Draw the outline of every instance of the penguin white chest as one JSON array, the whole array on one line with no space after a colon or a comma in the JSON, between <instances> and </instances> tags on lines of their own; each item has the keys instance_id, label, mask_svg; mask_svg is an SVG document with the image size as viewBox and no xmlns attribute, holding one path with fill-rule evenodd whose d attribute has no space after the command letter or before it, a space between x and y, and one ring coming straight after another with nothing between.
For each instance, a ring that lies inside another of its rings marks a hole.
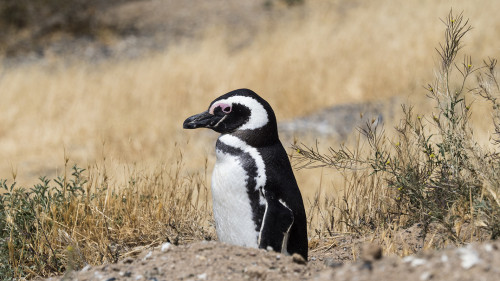
<instances>
[{"instance_id":1,"label":"penguin white chest","mask_svg":"<svg viewBox=\"0 0 500 281\"><path fill-rule=\"evenodd\" d=\"M257 240L259 234L256 230L256 226L252 218L253 214L249 197L247 191L247 184L249 177L243 166L242 160L237 156L226 153L220 150L216 150L217 160L213 170L212 181L213 210L217 234L220 241L227 243L249 247L258 247Z\"/></svg>"}]
</instances>

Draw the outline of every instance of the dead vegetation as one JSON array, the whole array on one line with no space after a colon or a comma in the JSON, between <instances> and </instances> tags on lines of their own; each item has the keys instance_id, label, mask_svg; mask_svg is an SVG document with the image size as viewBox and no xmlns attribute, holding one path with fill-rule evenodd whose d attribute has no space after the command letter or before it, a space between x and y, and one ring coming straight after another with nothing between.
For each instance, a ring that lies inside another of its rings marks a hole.
<instances>
[{"instance_id":1,"label":"dead vegetation","mask_svg":"<svg viewBox=\"0 0 500 281\"><path fill-rule=\"evenodd\" d=\"M172 165L160 165L152 171L139 170L135 167L128 167L127 176L129 182L119 185L110 183L105 166L97 165L83 169L76 166L65 167L63 175L55 179L40 178L40 183L30 188L16 187L14 183L9 185L4 181L0 182L1 194L0 230L2 242L0 250L0 274L5 279L25 277L45 276L70 270L77 270L88 264L114 263L121 259L135 254L142 249L168 241L176 245L201 240L210 240L214 238L213 226L211 226L211 207L208 203L208 193L204 175L182 175L182 156Z\"/></svg>"},{"instance_id":2,"label":"dead vegetation","mask_svg":"<svg viewBox=\"0 0 500 281\"><path fill-rule=\"evenodd\" d=\"M327 167L341 170L345 178L344 193L330 198L317 195L309 213L310 220L318 216L322 227L315 230L317 235L331 235L337 229L356 233L360 235L382 230L382 241L387 237L384 233L393 233L416 224L421 224L422 248L429 247L425 242L427 236L446 234L444 241L428 241L432 247L442 247L448 243L461 244L483 239L497 239L499 226L497 216L500 211L498 196L500 187L494 174L500 164L498 154L498 130L491 134L492 145L482 147L474 137L475 126L470 118L474 107L472 100L482 97L491 103L493 115L489 122L498 129L498 110L497 99L500 94L497 80L496 59L489 59L475 66L470 56L464 56L463 62L457 64L456 59L462 47L464 37L472 28L462 14L450 14L443 21L446 28L444 41L437 50L442 62L436 76L436 80L425 88L434 108L430 114L415 113L412 105L402 105L403 117L395 128L394 136L381 126L370 122L360 129L360 137L367 146L363 146L359 141L353 146L342 145L338 148L330 147L325 154L316 146L294 144L296 166L300 168L310 168ZM466 228L469 236L460 234Z\"/></svg>"}]
</instances>

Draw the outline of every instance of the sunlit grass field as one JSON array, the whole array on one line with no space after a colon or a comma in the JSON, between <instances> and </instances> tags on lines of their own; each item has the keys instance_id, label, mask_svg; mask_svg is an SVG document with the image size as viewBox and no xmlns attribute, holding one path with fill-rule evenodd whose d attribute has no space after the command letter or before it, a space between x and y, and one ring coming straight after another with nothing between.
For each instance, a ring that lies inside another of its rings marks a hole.
<instances>
[{"instance_id":1,"label":"sunlit grass field","mask_svg":"<svg viewBox=\"0 0 500 281\"><path fill-rule=\"evenodd\" d=\"M211 159L213 152L204 137L215 134L182 131L181 124L186 116L204 109L216 97L233 89L244 87L251 88L272 103L279 121L311 113L320 108L343 103L382 99L395 95L417 102L425 95L421 88L432 79L438 58L435 49L443 30L439 19L452 7L457 11L464 10L473 21L474 30L465 40L466 52L478 58L493 56L499 52L497 39L490 34L500 28L500 22L494 15L493 1L478 5L463 1L412 1L394 4L387 1L359 4L348 1L333 1L308 4L259 33L251 42L237 50L227 50L225 43L231 35L220 29L208 30L205 38L196 42L180 43L161 53L155 53L140 59L129 61L110 61L94 64L76 60L69 64L56 58L40 65L26 65L2 70L0 85L2 101L0 105L0 147L1 153L0 176L11 179L14 172L19 183L33 183L41 174L54 175L62 166L64 155L80 165L92 164L105 158L117 164L168 162L181 150L191 169L197 169L207 156Z\"/></svg>"},{"instance_id":2,"label":"sunlit grass field","mask_svg":"<svg viewBox=\"0 0 500 281\"><path fill-rule=\"evenodd\" d=\"M83 190L103 196L94 203L69 199L66 203L70 211L63 215L49 208L43 219L55 222L38 227L38 250L51 256L54 248L66 249L64 253L80 263L98 264L126 256L134 245L157 244L165 238L186 242L198 239L215 238L210 213L210 175L214 160L215 133L210 131L184 131L181 124L186 117L205 110L214 98L236 88L251 88L271 103L279 121L315 113L319 109L339 104L381 100L395 96L415 105L418 110L429 112L424 86L433 81L440 60L435 49L442 38L444 27L441 21L452 8L469 18L474 29L464 39L463 53L471 55L478 64L486 57L500 57L500 20L498 16L499 3L495 1L408 1L396 2L379 0L366 2L340 1L310 1L265 26L250 42L235 49L228 46L231 36L223 27L210 27L203 38L175 43L164 52L153 53L135 60L112 60L96 63L56 57L41 63L0 68L0 178L7 180L6 185L29 186L39 182L39 176L70 178L74 163L86 170L78 174L88 183ZM296 175L308 210L316 209L310 228L311 237L324 232L321 216L328 214L327 204L314 204L316 191L335 197L355 190L335 169L296 170ZM484 111L472 117L476 125L478 142L486 144L493 126L483 121ZM341 145L335 140L313 135L296 141L312 145L317 138L321 147ZM59 268L23 273L32 276L59 271L63 265ZM347 144L355 145L366 141L353 135ZM361 197L356 202L360 206L377 198ZM292 155L291 140L285 141L285 146ZM119 216L121 222L116 226L108 225ZM123 251L105 245L123 245ZM367 183L376 188L382 183L374 181ZM63 183L64 190L76 184ZM487 107L478 101L478 109ZM360 112L353 112L353 118L359 117ZM386 124L388 131L395 124ZM40 255L35 263L45 259Z\"/></svg>"}]
</instances>

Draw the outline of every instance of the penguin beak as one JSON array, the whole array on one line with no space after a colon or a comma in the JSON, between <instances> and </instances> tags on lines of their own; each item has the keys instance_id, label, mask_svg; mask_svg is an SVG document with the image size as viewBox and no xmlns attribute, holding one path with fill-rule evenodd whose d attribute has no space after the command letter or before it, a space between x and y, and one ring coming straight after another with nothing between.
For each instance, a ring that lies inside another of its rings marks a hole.
<instances>
[{"instance_id":1,"label":"penguin beak","mask_svg":"<svg viewBox=\"0 0 500 281\"><path fill-rule=\"evenodd\" d=\"M186 119L183 124L183 128L186 129L207 128L213 128L218 125L219 121L225 116L218 116L211 114L207 111L205 111L199 114L195 115L194 115Z\"/></svg>"}]
</instances>

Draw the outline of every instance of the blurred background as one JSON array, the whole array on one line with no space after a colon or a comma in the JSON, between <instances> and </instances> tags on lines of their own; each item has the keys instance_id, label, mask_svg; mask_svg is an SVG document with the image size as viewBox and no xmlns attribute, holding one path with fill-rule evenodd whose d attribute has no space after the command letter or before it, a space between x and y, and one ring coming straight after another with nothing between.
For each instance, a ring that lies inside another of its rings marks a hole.
<instances>
[{"instance_id":1,"label":"blurred background","mask_svg":"<svg viewBox=\"0 0 500 281\"><path fill-rule=\"evenodd\" d=\"M290 144L296 142L327 147L356 141L356 127L368 121L381 122L390 130L400 112L400 104L409 102L423 112L429 111L423 86L433 81L439 58L436 51L443 36L444 26L440 19L445 18L451 8L458 13L462 11L474 28L465 39L463 53L473 56L473 63L479 64L488 57L500 57L500 1L472 1L465 0L447 1L425 0L389 1L333 0L329 1L297 0L233 1L225 0L65 0L0 0L0 178L26 185L37 182L38 176L60 176L66 163L86 168L105 164L109 179L118 183L127 181L129 170L174 169L181 158L184 173L203 173L213 165L216 133L206 130L182 131L182 122L186 117L205 110L213 99L233 89L249 87L271 103L279 119L283 144L292 155ZM338 181L332 171L298 170L296 174L303 193L310 194L321 185L330 186ZM484 125L484 134L492 129Z\"/></svg>"}]
</instances>

